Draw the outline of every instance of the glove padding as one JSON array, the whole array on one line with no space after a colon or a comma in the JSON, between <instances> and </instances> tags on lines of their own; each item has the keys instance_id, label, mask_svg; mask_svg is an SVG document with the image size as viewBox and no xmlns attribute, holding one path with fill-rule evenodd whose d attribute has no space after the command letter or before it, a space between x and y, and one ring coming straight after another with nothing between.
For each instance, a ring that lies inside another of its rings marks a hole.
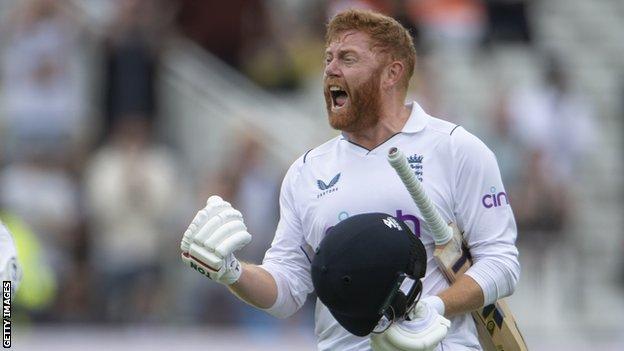
<instances>
[{"instance_id":1,"label":"glove padding","mask_svg":"<svg viewBox=\"0 0 624 351\"><path fill-rule=\"evenodd\" d=\"M414 310L409 313L410 320L406 320L393 323L384 333L371 335L371 346L374 351L433 351L446 335L450 327L450 321L438 313L436 309L425 301L420 300L417 304Z\"/></svg>"},{"instance_id":2,"label":"glove padding","mask_svg":"<svg viewBox=\"0 0 624 351\"><path fill-rule=\"evenodd\" d=\"M251 240L251 236L248 232L243 220L242 214L218 196L211 196L207 201L206 207L199 211L185 232L180 245L183 261L202 274L213 280L226 285L232 284L238 280L241 274L241 266L238 260L234 257L233 253L248 244Z\"/></svg>"}]
</instances>

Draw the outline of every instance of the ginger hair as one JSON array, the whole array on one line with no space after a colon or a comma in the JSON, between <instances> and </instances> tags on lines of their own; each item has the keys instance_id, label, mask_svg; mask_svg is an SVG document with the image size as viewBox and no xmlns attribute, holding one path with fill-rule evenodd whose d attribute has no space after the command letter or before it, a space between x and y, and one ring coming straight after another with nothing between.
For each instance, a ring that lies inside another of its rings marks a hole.
<instances>
[{"instance_id":1,"label":"ginger hair","mask_svg":"<svg viewBox=\"0 0 624 351\"><path fill-rule=\"evenodd\" d=\"M346 31L354 30L365 33L371 38L372 44L372 49L378 52L388 54L392 60L402 61L404 67L404 74L402 78L402 84L406 89L414 72L414 68L416 59L416 51L412 37L407 29L394 19L388 16L368 10L353 9L349 9L338 14L328 22L325 40L327 47L333 41L337 39L340 34Z\"/></svg>"}]
</instances>

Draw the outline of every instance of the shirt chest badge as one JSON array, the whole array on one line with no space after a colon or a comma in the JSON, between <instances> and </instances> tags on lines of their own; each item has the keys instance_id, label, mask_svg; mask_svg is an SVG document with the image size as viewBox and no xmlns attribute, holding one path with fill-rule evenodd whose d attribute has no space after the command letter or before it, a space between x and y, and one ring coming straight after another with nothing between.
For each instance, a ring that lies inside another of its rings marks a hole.
<instances>
[{"instance_id":1,"label":"shirt chest badge","mask_svg":"<svg viewBox=\"0 0 624 351\"><path fill-rule=\"evenodd\" d=\"M317 199L334 192L339 190L337 184L340 179L341 173L337 173L328 183L326 183L322 180L317 180L317 186L318 188L321 192L317 194Z\"/></svg>"},{"instance_id":2,"label":"shirt chest badge","mask_svg":"<svg viewBox=\"0 0 624 351\"><path fill-rule=\"evenodd\" d=\"M422 163L423 159L423 155L415 154L413 155L408 157L408 163L410 167L414 172L416 177L422 182L423 180L423 167Z\"/></svg>"}]
</instances>

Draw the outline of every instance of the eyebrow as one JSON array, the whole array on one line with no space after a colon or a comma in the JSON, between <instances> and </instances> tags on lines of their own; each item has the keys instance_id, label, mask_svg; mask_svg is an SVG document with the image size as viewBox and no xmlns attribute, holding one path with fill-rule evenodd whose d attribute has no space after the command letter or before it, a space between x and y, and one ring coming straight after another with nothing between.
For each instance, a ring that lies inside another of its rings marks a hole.
<instances>
[{"instance_id":1,"label":"eyebrow","mask_svg":"<svg viewBox=\"0 0 624 351\"><path fill-rule=\"evenodd\" d=\"M346 48L342 48L338 50L337 54L338 56L347 54L349 53L353 53L358 54L357 50L354 49L356 48L348 47ZM325 55L332 54L332 52L328 49L326 50L325 51Z\"/></svg>"}]
</instances>

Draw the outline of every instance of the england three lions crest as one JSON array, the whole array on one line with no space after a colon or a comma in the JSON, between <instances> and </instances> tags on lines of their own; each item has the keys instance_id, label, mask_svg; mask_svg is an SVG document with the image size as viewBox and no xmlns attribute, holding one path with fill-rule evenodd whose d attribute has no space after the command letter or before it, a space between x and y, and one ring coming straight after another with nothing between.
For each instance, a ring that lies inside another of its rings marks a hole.
<instances>
[{"instance_id":1,"label":"england three lions crest","mask_svg":"<svg viewBox=\"0 0 624 351\"><path fill-rule=\"evenodd\" d=\"M407 159L409 164L415 175L419 181L423 182L423 164L422 166L423 155L414 154L414 155L408 157Z\"/></svg>"}]
</instances>

